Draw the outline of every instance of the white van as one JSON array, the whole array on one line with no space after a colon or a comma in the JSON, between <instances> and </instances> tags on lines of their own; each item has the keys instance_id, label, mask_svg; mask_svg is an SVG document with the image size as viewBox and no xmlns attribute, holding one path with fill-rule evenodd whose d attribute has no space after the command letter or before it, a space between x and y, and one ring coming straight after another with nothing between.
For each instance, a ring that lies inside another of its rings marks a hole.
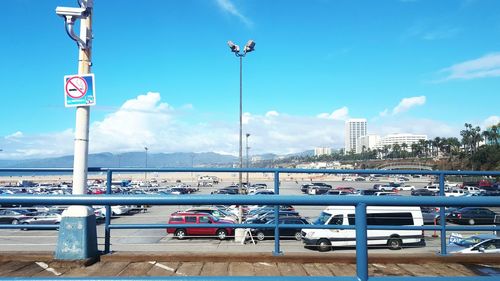
<instances>
[{"instance_id":1,"label":"white van","mask_svg":"<svg viewBox=\"0 0 500 281\"><path fill-rule=\"evenodd\" d=\"M378 225L423 226L423 220L420 207L369 206L367 208L367 225ZM335 247L356 246L356 238L355 229L302 229L302 239L306 248L316 248L321 252L328 251ZM394 250L401 249L404 244L417 243L425 244L422 230L367 230L368 241L368 245L385 245ZM313 224L322 225L355 225L355 206L329 206L324 210Z\"/></svg>"}]
</instances>

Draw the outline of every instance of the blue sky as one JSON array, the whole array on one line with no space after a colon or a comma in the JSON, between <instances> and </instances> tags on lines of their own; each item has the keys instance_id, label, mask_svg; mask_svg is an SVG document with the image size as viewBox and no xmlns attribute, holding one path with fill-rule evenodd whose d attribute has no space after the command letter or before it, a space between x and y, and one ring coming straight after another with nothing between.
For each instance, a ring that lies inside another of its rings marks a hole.
<instances>
[{"instance_id":1,"label":"blue sky","mask_svg":"<svg viewBox=\"0 0 500 281\"><path fill-rule=\"evenodd\" d=\"M238 61L226 45L227 39L243 46L248 39L256 40L256 51L244 58L244 131L251 134L251 153L291 153L322 146L343 147L343 123L348 118L367 118L369 133L385 134L398 132L423 133L431 136L457 136L465 121L483 127L500 121L500 21L498 17L500 2L495 0L399 0L353 1L342 0L274 1L259 0L113 1L95 0L94 19L93 68L96 78L97 105L91 109L91 153L137 151L148 145L151 152L208 151L236 154L238 147L239 82ZM0 114L0 159L29 158L72 154L75 110L64 107L63 76L77 72L77 46L64 32L63 20L54 14L55 6L76 6L76 1L38 1L18 0L3 3L4 13L0 19L2 54L0 93L3 98Z\"/></svg>"}]
</instances>

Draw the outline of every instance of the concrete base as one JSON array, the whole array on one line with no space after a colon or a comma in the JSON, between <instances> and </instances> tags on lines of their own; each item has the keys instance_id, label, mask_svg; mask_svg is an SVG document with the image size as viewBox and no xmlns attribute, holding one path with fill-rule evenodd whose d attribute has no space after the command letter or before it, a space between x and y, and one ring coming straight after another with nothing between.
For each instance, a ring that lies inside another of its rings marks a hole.
<instances>
[{"instance_id":1,"label":"concrete base","mask_svg":"<svg viewBox=\"0 0 500 281\"><path fill-rule=\"evenodd\" d=\"M79 206L73 210L69 210L73 207L68 208L68 212L64 213L60 224L58 240L57 246L55 254L55 259L60 260L80 260L93 259L99 256L97 245L96 220L95 216L91 208ZM82 212L84 208L88 209ZM78 210L78 212L74 212L74 210Z\"/></svg>"}]
</instances>

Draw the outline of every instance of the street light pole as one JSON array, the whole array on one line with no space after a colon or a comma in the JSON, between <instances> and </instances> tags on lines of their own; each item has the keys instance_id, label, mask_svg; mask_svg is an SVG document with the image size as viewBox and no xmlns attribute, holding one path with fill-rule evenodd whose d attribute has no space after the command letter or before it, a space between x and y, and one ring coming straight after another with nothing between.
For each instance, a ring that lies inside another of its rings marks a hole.
<instances>
[{"instance_id":1,"label":"street light pole","mask_svg":"<svg viewBox=\"0 0 500 281\"><path fill-rule=\"evenodd\" d=\"M250 147L248 145L248 139L250 135L248 132L246 135L246 167L248 170L249 166L249 151ZM249 173L247 170L246 177L247 186L249 186Z\"/></svg>"},{"instance_id":2,"label":"street light pole","mask_svg":"<svg viewBox=\"0 0 500 281\"><path fill-rule=\"evenodd\" d=\"M148 147L144 147L145 151L145 168L147 169L148 167ZM147 171L145 173L145 183L147 180Z\"/></svg>"},{"instance_id":3,"label":"street light pole","mask_svg":"<svg viewBox=\"0 0 500 281\"><path fill-rule=\"evenodd\" d=\"M243 72L242 63L242 58L248 53L254 51L255 43L253 40L249 40L245 46L242 53L240 53L240 48L237 44L236 46L232 41L228 41L228 45L233 53L239 58L240 66L240 97L239 110L240 108L239 117L239 168L242 169L243 167L242 143L242 117L243 113L242 102L242 90L243 92L242 85L242 70ZM239 193L241 194L243 193L242 180L242 173L240 170L239 175ZM242 224L242 208L240 205L238 215L238 222Z\"/></svg>"}]
</instances>

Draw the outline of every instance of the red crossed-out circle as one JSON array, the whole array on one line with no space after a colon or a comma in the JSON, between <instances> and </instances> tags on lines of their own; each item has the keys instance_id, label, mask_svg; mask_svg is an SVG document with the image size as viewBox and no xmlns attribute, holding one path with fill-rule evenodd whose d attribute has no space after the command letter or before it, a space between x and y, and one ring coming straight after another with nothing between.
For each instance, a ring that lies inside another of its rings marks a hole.
<instances>
[{"instance_id":1,"label":"red crossed-out circle","mask_svg":"<svg viewBox=\"0 0 500 281\"><path fill-rule=\"evenodd\" d=\"M88 88L88 85L85 79L79 76L75 76L67 80L65 88L66 94L72 98L80 98L84 96L87 92ZM72 91L70 91L70 86L71 88Z\"/></svg>"}]
</instances>

